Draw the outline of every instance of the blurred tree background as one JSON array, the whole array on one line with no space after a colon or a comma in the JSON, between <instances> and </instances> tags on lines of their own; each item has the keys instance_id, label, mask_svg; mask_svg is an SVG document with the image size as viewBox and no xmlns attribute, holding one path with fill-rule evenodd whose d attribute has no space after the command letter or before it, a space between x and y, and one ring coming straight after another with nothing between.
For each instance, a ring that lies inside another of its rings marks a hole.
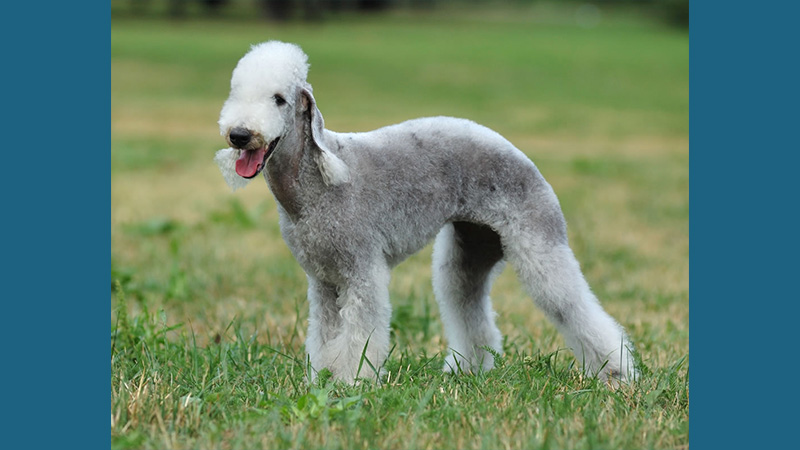
<instances>
[{"instance_id":1,"label":"blurred tree background","mask_svg":"<svg viewBox=\"0 0 800 450\"><path fill-rule=\"evenodd\" d=\"M468 8L478 6L531 6L542 2L538 0L111 0L112 17L134 16L147 17L166 16L175 19L189 19L197 17L211 17L237 19L248 18L256 18L260 20L283 21L305 20L312 21L330 20L341 14L363 13L373 14L395 10L421 10L447 7ZM672 26L689 28L689 0L561 0L563 4L574 3L576 7L629 9L644 14L652 16Z\"/></svg>"}]
</instances>

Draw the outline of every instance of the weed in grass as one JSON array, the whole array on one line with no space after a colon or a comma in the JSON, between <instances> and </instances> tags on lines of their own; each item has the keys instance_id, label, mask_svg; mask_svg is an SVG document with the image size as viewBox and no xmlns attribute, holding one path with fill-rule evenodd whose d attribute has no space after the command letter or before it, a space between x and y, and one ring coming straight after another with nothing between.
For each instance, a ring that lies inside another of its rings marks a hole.
<instances>
[{"instance_id":1,"label":"weed in grass","mask_svg":"<svg viewBox=\"0 0 800 450\"><path fill-rule=\"evenodd\" d=\"M362 410L357 407L361 404L362 396L355 396L343 398L331 398L331 393L330 389L311 388L309 392L303 395L295 402L281 408L281 414L287 422L291 423L296 421L305 422L311 420L324 420L328 421L337 420L342 420L348 422L353 422L359 419Z\"/></svg>"}]
</instances>

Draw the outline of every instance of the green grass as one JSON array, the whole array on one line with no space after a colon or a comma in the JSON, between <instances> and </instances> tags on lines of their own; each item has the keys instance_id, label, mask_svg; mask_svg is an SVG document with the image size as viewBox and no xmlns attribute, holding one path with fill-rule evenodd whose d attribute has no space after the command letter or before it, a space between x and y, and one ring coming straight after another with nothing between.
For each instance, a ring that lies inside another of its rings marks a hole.
<instances>
[{"instance_id":1,"label":"green grass","mask_svg":"<svg viewBox=\"0 0 800 450\"><path fill-rule=\"evenodd\" d=\"M240 22L112 19L111 42L111 374L111 445L119 448L686 448L689 440L688 151L688 33L662 27L636 15L608 13L596 29L575 27L568 10L549 7L475 13L391 14L369 18L343 17L320 24L273 24L250 19ZM563 348L563 340L527 298L509 269L499 277L492 294L500 328L506 337L496 370L458 378L440 373L446 348L430 281L430 246L396 268L390 288L394 307L389 377L384 385L343 386L326 378L308 386L303 345L307 316L305 276L280 238L274 200L262 181L231 194L211 161L214 151L225 146L215 125L233 66L250 44L269 39L299 42L311 59L310 81L329 128L339 131L365 130L410 118L438 114L467 117L497 130L529 155L555 189L567 218L571 243L589 282L607 310L626 327L640 354L644 375L640 382L615 390L579 376L572 354Z\"/></svg>"},{"instance_id":2,"label":"green grass","mask_svg":"<svg viewBox=\"0 0 800 450\"><path fill-rule=\"evenodd\" d=\"M605 448L668 448L685 446L688 434L688 383L684 358L654 372L647 371L643 382L614 391L592 379L579 378L570 357L562 351L544 353L531 342L506 342L505 354L492 372L460 377L441 374L441 355L416 354L396 347L386 367L389 379L381 388L367 383L355 387L334 383L323 375L314 385L306 383L304 357L298 350L301 331L297 322L285 337L263 336L239 320L231 322L208 345L200 346L189 326L169 324L164 312L151 313L145 309L133 319L122 312L117 316L112 337L112 448ZM118 309L125 311L124 295L119 294Z\"/></svg>"}]
</instances>

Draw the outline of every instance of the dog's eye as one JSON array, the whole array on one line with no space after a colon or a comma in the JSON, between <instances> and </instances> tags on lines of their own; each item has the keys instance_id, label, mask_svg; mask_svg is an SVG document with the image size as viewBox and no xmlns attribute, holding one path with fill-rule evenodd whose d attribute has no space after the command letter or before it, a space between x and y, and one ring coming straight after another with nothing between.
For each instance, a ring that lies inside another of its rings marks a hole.
<instances>
[{"instance_id":1,"label":"dog's eye","mask_svg":"<svg viewBox=\"0 0 800 450\"><path fill-rule=\"evenodd\" d=\"M276 94L273 97L274 100L277 106L282 106L287 103L285 99L280 94Z\"/></svg>"}]
</instances>

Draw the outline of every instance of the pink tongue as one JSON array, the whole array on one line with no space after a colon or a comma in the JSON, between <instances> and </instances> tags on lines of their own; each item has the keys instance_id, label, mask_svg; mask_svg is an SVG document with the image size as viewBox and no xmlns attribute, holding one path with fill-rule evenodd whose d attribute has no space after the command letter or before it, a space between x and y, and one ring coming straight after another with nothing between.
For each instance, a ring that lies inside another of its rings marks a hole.
<instances>
[{"instance_id":1,"label":"pink tongue","mask_svg":"<svg viewBox=\"0 0 800 450\"><path fill-rule=\"evenodd\" d=\"M243 150L235 166L237 174L245 178L252 178L257 174L264 160L267 149L265 148L261 148L254 150Z\"/></svg>"}]
</instances>

